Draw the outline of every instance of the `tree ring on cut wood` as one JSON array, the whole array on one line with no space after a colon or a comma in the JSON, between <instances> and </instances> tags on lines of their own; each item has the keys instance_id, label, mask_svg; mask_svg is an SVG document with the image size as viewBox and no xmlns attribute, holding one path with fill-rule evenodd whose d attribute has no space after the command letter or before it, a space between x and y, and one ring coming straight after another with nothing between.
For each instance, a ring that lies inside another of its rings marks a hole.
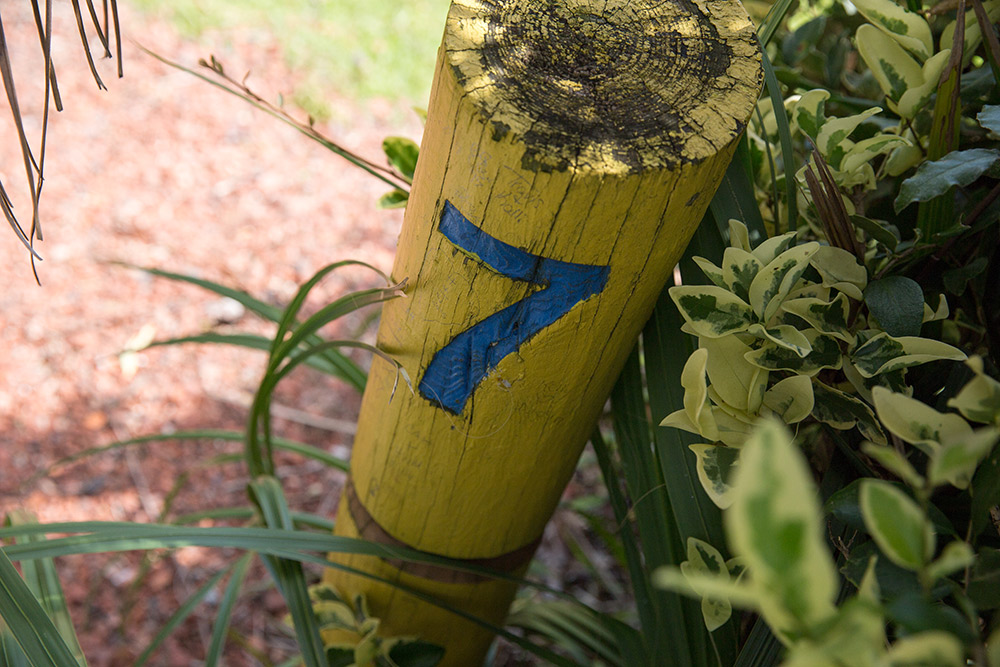
<instances>
[{"instance_id":1,"label":"tree ring on cut wood","mask_svg":"<svg viewBox=\"0 0 1000 667\"><path fill-rule=\"evenodd\" d=\"M755 99L761 76L754 28L737 0L609 0L603 2L540 0L455 0L450 11L444 45L448 62L461 88L491 127L496 141L511 135L525 144L522 167L534 171L592 170L630 173L700 161L715 154L744 129L747 103Z\"/></svg>"}]
</instances>

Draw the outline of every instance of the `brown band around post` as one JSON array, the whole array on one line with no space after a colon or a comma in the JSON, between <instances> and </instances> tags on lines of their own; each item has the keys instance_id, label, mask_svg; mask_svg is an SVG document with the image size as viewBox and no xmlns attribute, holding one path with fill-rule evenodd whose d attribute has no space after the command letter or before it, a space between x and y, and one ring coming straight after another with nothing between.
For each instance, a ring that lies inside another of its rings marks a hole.
<instances>
[{"instance_id":1,"label":"brown band around post","mask_svg":"<svg viewBox=\"0 0 1000 667\"><path fill-rule=\"evenodd\" d=\"M349 512L362 539L387 546L404 548L433 556L448 557L417 549L394 537L383 528L366 509L358 496L353 480L349 476L345 489L345 494ZM480 574L427 563L413 562L387 557L381 558L400 570L423 578L445 583L466 584L490 580L488 576ZM507 574L516 572L530 561L541 540L541 537L519 548L494 557L484 558L452 559L459 563L484 568Z\"/></svg>"}]
</instances>

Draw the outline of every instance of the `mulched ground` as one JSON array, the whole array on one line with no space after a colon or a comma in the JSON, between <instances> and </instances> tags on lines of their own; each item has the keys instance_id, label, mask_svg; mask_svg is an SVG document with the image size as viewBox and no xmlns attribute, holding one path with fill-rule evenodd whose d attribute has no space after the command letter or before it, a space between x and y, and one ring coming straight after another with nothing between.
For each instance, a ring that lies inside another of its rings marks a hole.
<instances>
[{"instance_id":1,"label":"mulched ground","mask_svg":"<svg viewBox=\"0 0 1000 667\"><path fill-rule=\"evenodd\" d=\"M117 80L111 62L99 64L109 91L99 92L85 65L69 6L60 2L53 56L66 109L51 120L42 211L45 241L39 244L41 287L35 285L27 252L9 231L0 230L0 508L0 516L14 509L28 510L45 522L84 520L156 521L166 509L169 517L213 507L246 506L244 467L239 463L209 464L211 458L236 451L234 444L208 441L168 442L89 457L30 484L25 481L58 460L88 448L138 436L200 428L241 428L262 368L263 354L215 346L159 347L124 360L118 355L140 332L165 338L215 329L268 333L267 325L200 289L150 277L112 262L159 267L240 287L276 305L286 304L299 284L328 262L354 257L389 270L401 219L400 211L376 211L374 204L386 186L244 103L145 56L130 39L188 66L213 53L232 72L252 72L249 85L269 100L292 88L295 79L267 31L235 31L183 40L170 25L123 9L125 79ZM69 557L60 560L62 579L90 665L131 665L172 612L232 554L185 548L172 554ZM304 371L291 378L277 396L276 432L346 456L360 399L350 388L314 372ZM262 570L254 570L252 589L238 607L233 623L247 645L229 644L227 665L260 664L262 651L276 661L294 652L294 642L280 621L285 606ZM420 137L419 121L387 103L355 104L332 95L333 119L321 129L351 150L376 159L386 134ZM28 129L37 138L42 96L38 43L27 2L4 7L3 19ZM295 508L333 517L342 478L318 464L287 456L279 460L286 490ZM168 640L151 664L197 665L204 654L214 610L210 602ZM549 584L592 587L556 536L585 532L581 522L564 516L546 541ZM25 222L30 216L14 127L6 121L0 124L0 177ZM373 275L351 268L324 282L312 306L349 290L377 283ZM345 323L343 332L364 326L360 315ZM190 476L170 503L182 475Z\"/></svg>"}]
</instances>

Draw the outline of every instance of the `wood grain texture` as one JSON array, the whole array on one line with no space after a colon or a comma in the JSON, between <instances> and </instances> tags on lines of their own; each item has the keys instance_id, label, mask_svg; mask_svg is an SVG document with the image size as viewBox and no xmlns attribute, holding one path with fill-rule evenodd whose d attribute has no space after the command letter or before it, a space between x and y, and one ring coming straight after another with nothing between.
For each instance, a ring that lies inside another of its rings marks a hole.
<instances>
[{"instance_id":1,"label":"wood grain texture","mask_svg":"<svg viewBox=\"0 0 1000 667\"><path fill-rule=\"evenodd\" d=\"M494 558L536 542L555 507L623 363L720 181L761 87L758 45L749 18L736 0L553 0L548 2L456 0L450 9L423 140L392 277L408 280L407 297L385 304L378 344L402 363L418 388L392 391L397 379L390 366L375 362L366 391L352 457L353 485L369 516L392 538L418 549L456 558ZM417 634L448 646L447 665L474 665L488 646L488 634L393 589L329 570L325 579L346 592L366 591L387 634ZM500 625L514 590L505 583L446 584L417 576L375 559L333 556L337 560L460 602L464 609ZM445 380L425 373L447 346L464 351L441 357L454 367L447 381L468 381L467 400L449 402L433 393ZM337 534L357 535L347 504L341 502ZM522 271L525 258L537 258L529 276Z\"/></svg>"}]
</instances>

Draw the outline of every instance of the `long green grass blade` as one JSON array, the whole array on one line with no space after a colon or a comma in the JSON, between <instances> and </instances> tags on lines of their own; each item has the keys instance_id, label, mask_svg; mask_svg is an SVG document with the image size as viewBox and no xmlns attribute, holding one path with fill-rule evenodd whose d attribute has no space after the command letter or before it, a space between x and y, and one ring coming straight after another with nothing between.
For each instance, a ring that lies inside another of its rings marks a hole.
<instances>
[{"instance_id":1,"label":"long green grass blade","mask_svg":"<svg viewBox=\"0 0 1000 667\"><path fill-rule=\"evenodd\" d=\"M53 559L40 559L33 561L25 561L21 566L25 582L34 595L41 603L43 608L76 658L77 665L87 665L86 660L78 639ZM38 524L34 517L22 511L13 511L6 516L6 525L13 527L24 525ZM36 535L22 536L19 541L31 542L43 539Z\"/></svg>"},{"instance_id":2,"label":"long green grass blade","mask_svg":"<svg viewBox=\"0 0 1000 667\"><path fill-rule=\"evenodd\" d=\"M610 450L599 429L595 429L591 439L615 518L635 599L641 627L653 629L656 625L656 614L652 599L653 591L646 571L643 566L641 551L632 526L632 519L619 481L621 476L614 462ZM649 664L649 658L644 639L641 634L639 644L633 647L632 661L624 664Z\"/></svg>"},{"instance_id":3,"label":"long green grass blade","mask_svg":"<svg viewBox=\"0 0 1000 667\"><path fill-rule=\"evenodd\" d=\"M777 30L791 6L794 0L779 0L774 3L764 19L758 29L758 36L763 46L767 46Z\"/></svg>"},{"instance_id":4,"label":"long green grass blade","mask_svg":"<svg viewBox=\"0 0 1000 667\"><path fill-rule=\"evenodd\" d=\"M278 323L278 328L269 352L273 358L280 344L285 338L286 333L296 325L298 315L311 290L330 273L340 268L348 266L360 266L370 269L384 280L387 286L392 284L390 279L376 267L360 261L347 260L328 264L315 273L310 279L300 286L291 302L286 306Z\"/></svg>"},{"instance_id":5,"label":"long green grass blade","mask_svg":"<svg viewBox=\"0 0 1000 667\"><path fill-rule=\"evenodd\" d=\"M151 275L197 286L224 297L230 298L238 302L252 312L266 320L278 323L281 319L283 313L282 309L262 301L245 292L211 281L149 267L120 263L123 266L142 271ZM353 386L359 391L363 391L366 379L365 373L347 357L331 352L327 360L333 368L337 369L336 375ZM313 344L321 343L324 339L314 335L307 341Z\"/></svg>"},{"instance_id":6,"label":"long green grass blade","mask_svg":"<svg viewBox=\"0 0 1000 667\"><path fill-rule=\"evenodd\" d=\"M0 667L32 667L30 662L1 618L0 619Z\"/></svg>"},{"instance_id":7,"label":"long green grass blade","mask_svg":"<svg viewBox=\"0 0 1000 667\"><path fill-rule=\"evenodd\" d=\"M273 530L264 528L192 527L114 522L68 522L21 527L15 530L25 533L71 533L87 531L100 531L95 533L50 539L39 543L13 545L6 550L11 559L22 560L85 553L97 553L196 546L241 549L326 567L336 567L350 573L394 586L407 593L479 625L553 664L568 667L577 667L576 663L504 629L495 626L436 598L398 582L375 576L367 572L328 561L322 554L332 552L353 553L435 564L529 586L560 599L576 602L572 596L538 583L479 567L414 550L371 543L355 539L302 531ZM12 535L11 529L0 529L0 538ZM0 571L0 585L4 577Z\"/></svg>"},{"instance_id":8,"label":"long green grass blade","mask_svg":"<svg viewBox=\"0 0 1000 667\"><path fill-rule=\"evenodd\" d=\"M704 492L698 479L695 458L687 446L697 442L694 436L672 428L654 426L654 442L672 510L671 518L683 544L691 536L725 549L721 512ZM683 391L677 379L693 347L690 337L680 330L682 320L665 289L645 329L642 337L650 408L654 425L675 410L683 407ZM690 630L699 632L712 645L721 665L730 665L736 656L737 640L735 624L731 621L709 635L703 624Z\"/></svg>"},{"instance_id":9,"label":"long green grass blade","mask_svg":"<svg viewBox=\"0 0 1000 667\"><path fill-rule=\"evenodd\" d=\"M738 145L736 154L728 167L721 183L710 204L710 212L717 224L725 227L729 219L738 219L746 224L753 238L762 239L767 237L763 222L754 193L754 185L744 166L748 149L745 141L741 140Z\"/></svg>"},{"instance_id":10,"label":"long green grass blade","mask_svg":"<svg viewBox=\"0 0 1000 667\"><path fill-rule=\"evenodd\" d=\"M282 372L282 366L296 351L299 346L311 342L313 336L324 326L345 315L365 307L386 301L403 295L403 284L382 288L376 288L357 291L344 296L325 306L308 318L285 338L287 323L283 315L270 357L269 363L256 393L249 415L247 432L248 436L245 450L247 466L252 476L270 475L274 472L272 439L270 424L270 406L271 396L277 384L288 371L313 353L325 353L334 347L373 347L352 341L323 341L290 360ZM299 307L293 304L289 310ZM293 312L289 322L294 320Z\"/></svg>"},{"instance_id":11,"label":"long green grass blade","mask_svg":"<svg viewBox=\"0 0 1000 667\"><path fill-rule=\"evenodd\" d=\"M786 113L784 113L784 105L781 87L766 51L762 49L762 63L766 87L774 110L781 151L782 166L785 177L785 195L787 211L787 231L794 231L797 227L797 203L795 174L796 170L793 158L791 131ZM775 217L777 225L779 202L775 201ZM750 195L754 195L751 187ZM776 228L775 233L781 233Z\"/></svg>"},{"instance_id":12,"label":"long green grass blade","mask_svg":"<svg viewBox=\"0 0 1000 667\"><path fill-rule=\"evenodd\" d=\"M559 601L522 600L515 604L507 620L507 625L538 633L553 640L557 646L566 651L577 661L588 662L588 653L594 654L610 665L624 665L616 647L616 636L609 626L614 619L594 612L581 606Z\"/></svg>"},{"instance_id":13,"label":"long green grass blade","mask_svg":"<svg viewBox=\"0 0 1000 667\"><path fill-rule=\"evenodd\" d=\"M146 664L149 659L160 646L179 625L184 622L218 583L232 568L231 567L219 571L214 575L183 603L160 628L149 645L136 660L136 667L140 667Z\"/></svg>"},{"instance_id":14,"label":"long green grass blade","mask_svg":"<svg viewBox=\"0 0 1000 667\"><path fill-rule=\"evenodd\" d=\"M59 631L21 577L8 556L6 548L0 548L0 616L6 624L11 634L33 667L66 667L78 664L74 653L66 644ZM14 549L20 546L33 547L33 544L9 546ZM7 530L21 530L21 527Z\"/></svg>"},{"instance_id":15,"label":"long green grass blade","mask_svg":"<svg viewBox=\"0 0 1000 667\"><path fill-rule=\"evenodd\" d=\"M184 344L214 344L229 345L268 352L274 339L254 334L242 333L225 334L214 332L206 332L201 334L164 339L155 340L143 349ZM307 365L323 373L340 377L342 368L332 363L324 357L310 358Z\"/></svg>"},{"instance_id":16,"label":"long green grass blade","mask_svg":"<svg viewBox=\"0 0 1000 667\"><path fill-rule=\"evenodd\" d=\"M254 553L250 552L241 557L236 563L219 604L214 625L209 647L206 653L205 667L213 667L217 665L223 651L232 615L232 611L239 596L245 578L253 559Z\"/></svg>"},{"instance_id":17,"label":"long green grass blade","mask_svg":"<svg viewBox=\"0 0 1000 667\"><path fill-rule=\"evenodd\" d=\"M612 416L628 492L632 503L631 512L635 517L641 541L645 571L644 578L659 566L670 565L678 566L685 558L675 527L668 521L671 510L659 464L651 447L652 436L647 418L638 345L630 356L611 394ZM655 589L651 594L654 616L652 627L644 624L642 630L650 645L651 659L657 665L706 665L707 647L679 595Z\"/></svg>"},{"instance_id":18,"label":"long green grass blade","mask_svg":"<svg viewBox=\"0 0 1000 667\"><path fill-rule=\"evenodd\" d=\"M167 441L186 442L194 442L202 440L219 440L233 442L245 442L246 434L241 431L214 429L197 429L195 430L177 431L173 433L142 436L86 449L58 460L34 475L25 484L29 485L41 478L51 475L56 469L93 456L130 447L140 447L154 443ZM275 449L292 452L323 463L338 470L349 471L349 462L312 445L284 438L274 437L271 442Z\"/></svg>"},{"instance_id":19,"label":"long green grass blade","mask_svg":"<svg viewBox=\"0 0 1000 667\"><path fill-rule=\"evenodd\" d=\"M185 525L197 523L205 519L218 520L250 520L257 516L257 511L248 507L236 507L232 508L219 508L182 515L174 518L172 523L176 525ZM328 518L313 514L291 511L291 517L295 526L299 528L310 528L325 532L333 531L334 521Z\"/></svg>"},{"instance_id":20,"label":"long green grass blade","mask_svg":"<svg viewBox=\"0 0 1000 667\"><path fill-rule=\"evenodd\" d=\"M291 615L299 646L306 667L326 667L326 652L320 635L319 626L311 602L301 562L270 556L264 556L263 560L285 600ZM266 525L277 531L290 531L294 529L292 518L280 483L274 477L260 477L249 484L250 496L258 506Z\"/></svg>"}]
</instances>

